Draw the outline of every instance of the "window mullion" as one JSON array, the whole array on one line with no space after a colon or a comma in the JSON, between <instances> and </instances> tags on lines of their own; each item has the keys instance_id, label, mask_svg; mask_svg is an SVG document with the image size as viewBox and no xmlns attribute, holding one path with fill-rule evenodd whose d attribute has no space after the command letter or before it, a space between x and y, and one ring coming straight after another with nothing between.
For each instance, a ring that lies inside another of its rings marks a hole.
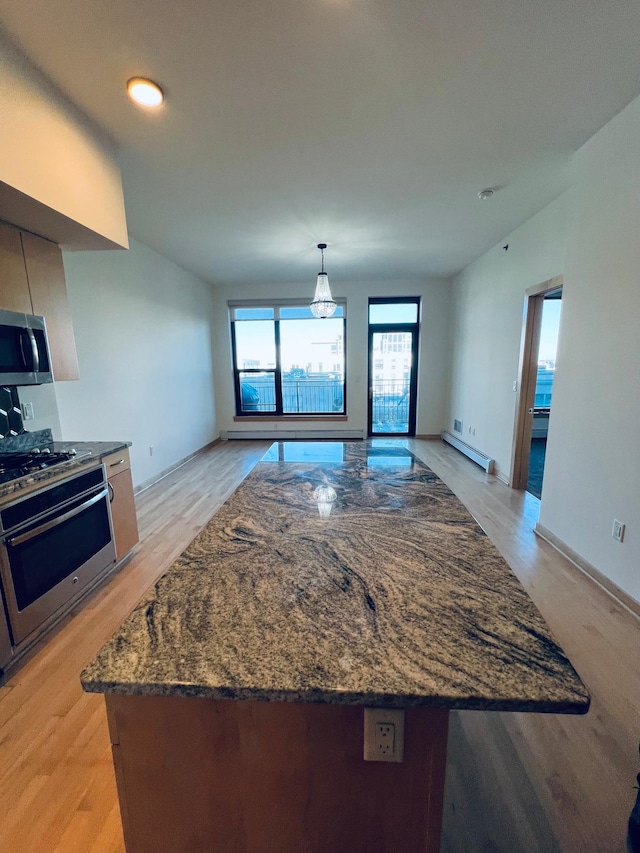
<instances>
[{"instance_id":1,"label":"window mullion","mask_svg":"<svg viewBox=\"0 0 640 853\"><path fill-rule=\"evenodd\" d=\"M280 329L280 319L275 319L274 325L276 357L275 378L275 393L276 415L283 415L283 400L282 379L281 356Z\"/></svg>"},{"instance_id":2,"label":"window mullion","mask_svg":"<svg viewBox=\"0 0 640 853\"><path fill-rule=\"evenodd\" d=\"M234 382L234 389L236 404L236 412L239 413L242 411L241 399L240 374L237 363L236 344L235 323L231 321L231 333L232 355Z\"/></svg>"}]
</instances>

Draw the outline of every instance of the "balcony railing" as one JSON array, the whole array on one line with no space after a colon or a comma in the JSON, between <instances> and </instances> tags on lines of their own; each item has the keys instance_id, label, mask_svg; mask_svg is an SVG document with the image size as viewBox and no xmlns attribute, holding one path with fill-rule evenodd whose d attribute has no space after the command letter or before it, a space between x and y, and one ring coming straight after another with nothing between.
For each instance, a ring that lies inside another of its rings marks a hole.
<instances>
[{"instance_id":1,"label":"balcony railing","mask_svg":"<svg viewBox=\"0 0 640 853\"><path fill-rule=\"evenodd\" d=\"M372 389L372 433L409 433L409 413L410 389L408 380L375 380Z\"/></svg>"},{"instance_id":2,"label":"balcony railing","mask_svg":"<svg viewBox=\"0 0 640 853\"><path fill-rule=\"evenodd\" d=\"M283 379L283 414L327 414L344 412L343 380ZM407 434L409 430L409 413L410 391L408 380L375 380L372 391L372 432L377 433ZM267 413L276 412L275 386L273 374L266 376L241 377L242 412Z\"/></svg>"},{"instance_id":3,"label":"balcony railing","mask_svg":"<svg viewBox=\"0 0 640 853\"><path fill-rule=\"evenodd\" d=\"M284 379L282 383L283 403L283 413L288 414L327 414L344 412L344 396L342 380L318 380L310 379L290 380ZM241 380L241 390L242 412L276 412L275 384L272 376Z\"/></svg>"}]
</instances>

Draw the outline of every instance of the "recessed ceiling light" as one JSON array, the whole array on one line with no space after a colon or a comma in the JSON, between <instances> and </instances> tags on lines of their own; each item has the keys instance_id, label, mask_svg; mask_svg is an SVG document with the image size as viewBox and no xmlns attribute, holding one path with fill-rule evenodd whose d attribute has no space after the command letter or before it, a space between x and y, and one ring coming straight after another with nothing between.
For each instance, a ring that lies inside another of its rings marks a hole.
<instances>
[{"instance_id":1,"label":"recessed ceiling light","mask_svg":"<svg viewBox=\"0 0 640 853\"><path fill-rule=\"evenodd\" d=\"M145 107L157 107L163 104L164 99L164 95L161 88L157 84L151 80L143 78L131 78L127 84L127 91L132 100L138 104Z\"/></svg>"},{"instance_id":2,"label":"recessed ceiling light","mask_svg":"<svg viewBox=\"0 0 640 853\"><path fill-rule=\"evenodd\" d=\"M486 188L480 191L479 191L477 195L480 200L486 200L490 198L494 195L494 190L490 188Z\"/></svg>"}]
</instances>

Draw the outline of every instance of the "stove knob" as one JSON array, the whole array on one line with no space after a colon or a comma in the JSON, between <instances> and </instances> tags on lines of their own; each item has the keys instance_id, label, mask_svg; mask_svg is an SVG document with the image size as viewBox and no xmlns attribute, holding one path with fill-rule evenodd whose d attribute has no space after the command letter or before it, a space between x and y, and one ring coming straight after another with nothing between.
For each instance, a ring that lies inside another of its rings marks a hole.
<instances>
[{"instance_id":1,"label":"stove knob","mask_svg":"<svg viewBox=\"0 0 640 853\"><path fill-rule=\"evenodd\" d=\"M77 455L77 450L74 448L72 448L67 451L69 454L69 455L73 456Z\"/></svg>"},{"instance_id":2,"label":"stove knob","mask_svg":"<svg viewBox=\"0 0 640 853\"><path fill-rule=\"evenodd\" d=\"M50 454L51 452L52 451L48 448L44 448L41 452L43 454Z\"/></svg>"},{"instance_id":3,"label":"stove knob","mask_svg":"<svg viewBox=\"0 0 640 853\"><path fill-rule=\"evenodd\" d=\"M77 576L73 578L73 584L77 584L79 580L79 579Z\"/></svg>"},{"instance_id":4,"label":"stove knob","mask_svg":"<svg viewBox=\"0 0 640 853\"><path fill-rule=\"evenodd\" d=\"M32 452L35 454L40 454L41 452L41 450L40 449L36 447L37 448L33 448Z\"/></svg>"}]
</instances>

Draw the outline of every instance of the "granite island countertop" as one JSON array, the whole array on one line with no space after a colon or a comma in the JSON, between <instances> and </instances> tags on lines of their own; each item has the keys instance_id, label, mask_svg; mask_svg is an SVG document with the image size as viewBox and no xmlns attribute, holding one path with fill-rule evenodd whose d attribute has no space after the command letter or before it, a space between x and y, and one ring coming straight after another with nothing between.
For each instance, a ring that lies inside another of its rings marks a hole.
<instances>
[{"instance_id":1,"label":"granite island countertop","mask_svg":"<svg viewBox=\"0 0 640 853\"><path fill-rule=\"evenodd\" d=\"M2 441L2 449L9 451L29 450L35 447L53 452L76 450L78 455L67 462L32 472L25 476L0 484L0 501L6 502L14 498L19 498L21 493L32 489L34 483L44 483L48 480L59 479L64 475L69 475L86 466L93 466L107 456L132 445L131 441L99 441L91 442L53 441L49 429L25 434Z\"/></svg>"},{"instance_id":2,"label":"granite island countertop","mask_svg":"<svg viewBox=\"0 0 640 853\"><path fill-rule=\"evenodd\" d=\"M82 673L82 685L87 692L406 707L419 706L585 714L589 706L588 693L527 594L482 529L446 485L405 448L374 442L276 443ZM313 492L322 485L336 492L330 515L322 516Z\"/></svg>"}]
</instances>

